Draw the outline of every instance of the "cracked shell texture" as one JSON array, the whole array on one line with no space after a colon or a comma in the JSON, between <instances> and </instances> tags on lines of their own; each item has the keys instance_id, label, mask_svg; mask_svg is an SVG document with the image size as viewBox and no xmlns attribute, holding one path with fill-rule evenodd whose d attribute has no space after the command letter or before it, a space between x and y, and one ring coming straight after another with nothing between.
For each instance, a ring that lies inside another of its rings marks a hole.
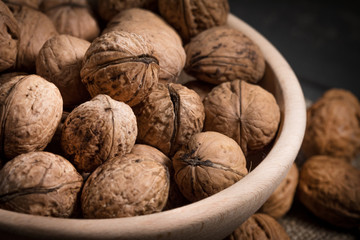
<instances>
[{"instance_id":1,"label":"cracked shell texture","mask_svg":"<svg viewBox=\"0 0 360 240\"><path fill-rule=\"evenodd\" d=\"M308 157L315 155L328 155L351 160L360 150L360 104L358 98L349 91L341 89L331 89L323 93L325 94L307 110L307 124L302 149L303 153Z\"/></svg>"},{"instance_id":2,"label":"cracked shell texture","mask_svg":"<svg viewBox=\"0 0 360 240\"><path fill-rule=\"evenodd\" d=\"M63 108L62 110L63 101L60 92L56 86L41 77L37 75L19 75L10 77L6 80L4 79L0 87L0 137L0 141L1 153L10 159L22 153L43 150L51 140L61 119Z\"/></svg>"},{"instance_id":3,"label":"cracked shell texture","mask_svg":"<svg viewBox=\"0 0 360 240\"><path fill-rule=\"evenodd\" d=\"M204 130L209 131L216 131L224 134L235 140L241 147L246 156L249 152L263 149L276 136L280 121L280 109L273 95L269 92L257 85L251 84L241 80L234 80L236 81L226 82L214 87L204 100L205 113L206 115L204 126Z\"/></svg>"},{"instance_id":4,"label":"cracked shell texture","mask_svg":"<svg viewBox=\"0 0 360 240\"><path fill-rule=\"evenodd\" d=\"M163 82L175 82L180 74L185 64L186 55L180 38L176 31L157 15L145 9L134 8L132 9L124 10L114 17L107 25L103 32L104 33L112 31L123 31L132 32L140 35L150 42L154 50L154 55L159 61L160 68L159 79Z\"/></svg>"},{"instance_id":5,"label":"cracked shell texture","mask_svg":"<svg viewBox=\"0 0 360 240\"><path fill-rule=\"evenodd\" d=\"M73 107L91 99L90 95L82 82L81 83L80 71L82 67L82 63L85 53L90 45L88 41L67 35L58 35L46 41L40 50L36 60L36 70L37 74L54 83L59 89L63 98L65 108Z\"/></svg>"},{"instance_id":6,"label":"cracked shell texture","mask_svg":"<svg viewBox=\"0 0 360 240\"><path fill-rule=\"evenodd\" d=\"M184 42L188 42L192 38L203 31L210 28L217 26L223 25L226 23L229 11L229 5L227 0L215 0L211 1L197 0L159 0L159 9L161 16L175 28L179 33L184 41Z\"/></svg>"},{"instance_id":7,"label":"cracked shell texture","mask_svg":"<svg viewBox=\"0 0 360 240\"><path fill-rule=\"evenodd\" d=\"M63 126L61 138L61 144L64 151L77 168L79 172L92 172L105 161L118 155L122 155L130 152L135 143L137 132L136 118L131 108L123 102L116 101L106 95L100 94L91 100L84 103L75 108L67 117Z\"/></svg>"},{"instance_id":8,"label":"cracked shell texture","mask_svg":"<svg viewBox=\"0 0 360 240\"><path fill-rule=\"evenodd\" d=\"M184 69L185 72L199 80L215 84L219 84L226 81L230 81L238 79L253 83L259 82L263 77L265 70L265 61L262 53L258 46L249 38L240 31L229 27L221 26L223 27L215 27L204 31L195 37L185 46L185 50L187 57Z\"/></svg>"},{"instance_id":9,"label":"cracked shell texture","mask_svg":"<svg viewBox=\"0 0 360 240\"><path fill-rule=\"evenodd\" d=\"M286 176L280 184L262 206L259 211L263 213L267 214L276 219L283 217L290 209L292 205L297 186L298 185L299 171L295 163L294 162Z\"/></svg>"},{"instance_id":10,"label":"cracked shell texture","mask_svg":"<svg viewBox=\"0 0 360 240\"><path fill-rule=\"evenodd\" d=\"M18 24L12 13L7 6L7 5L0 1L0 72L10 68L14 66L16 61L16 57L18 52L19 36L19 29Z\"/></svg>"},{"instance_id":11,"label":"cracked shell texture","mask_svg":"<svg viewBox=\"0 0 360 240\"><path fill-rule=\"evenodd\" d=\"M0 172L0 207L7 210L36 215L59 217L69 217L73 214L82 185L83 180L81 176L76 170L73 165L61 156L46 152L32 152L24 154L18 156L7 163Z\"/></svg>"},{"instance_id":12,"label":"cracked shell texture","mask_svg":"<svg viewBox=\"0 0 360 240\"><path fill-rule=\"evenodd\" d=\"M195 134L202 131L205 115L203 105L199 96L195 91L191 90L180 84L171 83L167 84L163 84L159 83L145 100L134 109L135 114L137 117L139 133L137 138L138 142L150 145L159 149L167 156L171 156L185 143Z\"/></svg>"},{"instance_id":13,"label":"cracked shell texture","mask_svg":"<svg viewBox=\"0 0 360 240\"><path fill-rule=\"evenodd\" d=\"M266 240L290 240L290 237L280 223L278 222L272 217L266 214L256 213L249 218L232 233L231 235L224 239L225 240Z\"/></svg>"},{"instance_id":14,"label":"cracked shell texture","mask_svg":"<svg viewBox=\"0 0 360 240\"><path fill-rule=\"evenodd\" d=\"M307 159L301 169L300 174L298 190L298 195L299 199L313 214L335 226L346 228L359 227L360 225L360 171L347 162L345 162L341 159L323 155L316 155Z\"/></svg>"},{"instance_id":15,"label":"cracked shell texture","mask_svg":"<svg viewBox=\"0 0 360 240\"><path fill-rule=\"evenodd\" d=\"M103 164L92 173L86 182L83 189L81 198L83 214L85 218L107 218L128 217L149 214L161 211L164 207L168 198L169 186L169 175L166 166L144 155L140 156L136 154L127 154L121 157L116 157Z\"/></svg>"},{"instance_id":16,"label":"cracked shell texture","mask_svg":"<svg viewBox=\"0 0 360 240\"><path fill-rule=\"evenodd\" d=\"M158 81L158 76L159 66L158 61L154 56L154 52L152 46L144 38L137 34L121 31L112 31L101 36L95 39L91 44L85 55L83 63L83 67L80 72L82 81L86 86L91 96L94 97L99 94L106 94L116 100L124 102L129 105L133 106L141 102L150 92L152 87L156 85Z\"/></svg>"},{"instance_id":17,"label":"cracked shell texture","mask_svg":"<svg viewBox=\"0 0 360 240\"><path fill-rule=\"evenodd\" d=\"M246 168L246 159L239 145L232 139L220 133L208 131L195 134L174 156L172 159L175 172L175 180L181 192L189 201L194 202L210 196L232 185L243 178L248 172Z\"/></svg>"}]
</instances>

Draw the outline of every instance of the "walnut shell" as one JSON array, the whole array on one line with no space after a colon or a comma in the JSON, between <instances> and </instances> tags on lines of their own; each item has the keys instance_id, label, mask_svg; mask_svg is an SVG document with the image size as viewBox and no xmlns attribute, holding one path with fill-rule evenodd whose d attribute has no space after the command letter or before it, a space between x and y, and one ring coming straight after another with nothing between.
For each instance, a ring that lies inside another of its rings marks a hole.
<instances>
[{"instance_id":1,"label":"walnut shell","mask_svg":"<svg viewBox=\"0 0 360 240\"><path fill-rule=\"evenodd\" d=\"M96 169L89 177L84 186L81 198L83 214L85 218L107 218L126 217L149 214L161 211L164 207L167 200L169 188L169 177L168 172L165 166L152 158L145 155L127 154L123 156L111 159Z\"/></svg>"},{"instance_id":2,"label":"walnut shell","mask_svg":"<svg viewBox=\"0 0 360 240\"><path fill-rule=\"evenodd\" d=\"M189 201L194 202L210 196L232 185L244 177L248 172L246 168L246 160L242 151L238 144L232 139L220 133L210 131L198 133L192 136L190 140L176 153L172 159L175 172L175 180L181 192Z\"/></svg>"},{"instance_id":3,"label":"walnut shell","mask_svg":"<svg viewBox=\"0 0 360 240\"><path fill-rule=\"evenodd\" d=\"M267 200L262 206L259 211L263 213L267 214L276 219L283 217L290 209L292 205L297 186L298 185L299 171L295 163L294 162L286 176L275 190Z\"/></svg>"},{"instance_id":4,"label":"walnut shell","mask_svg":"<svg viewBox=\"0 0 360 240\"><path fill-rule=\"evenodd\" d=\"M107 160L116 156L125 154L130 152L135 143L137 132L136 118L131 108L124 103L114 100L108 96L100 94L91 100L84 103L75 108L67 117L63 126L61 138L61 144L65 154L69 155L68 159L74 163L79 172L90 172Z\"/></svg>"},{"instance_id":5,"label":"walnut shell","mask_svg":"<svg viewBox=\"0 0 360 240\"><path fill-rule=\"evenodd\" d=\"M159 79L163 82L175 82L182 70L185 64L186 55L180 38L176 31L157 15L147 10L136 8L125 10L118 14L110 21L105 29L104 28L103 34L111 31L125 31L134 33L143 36L152 46L154 51L153 54L159 61L160 68L159 75Z\"/></svg>"},{"instance_id":6,"label":"walnut shell","mask_svg":"<svg viewBox=\"0 0 360 240\"><path fill-rule=\"evenodd\" d=\"M350 160L360 151L360 104L355 95L348 91L340 89L331 89L323 93L325 94L307 110L307 123L302 148L303 153L308 157L315 155L328 155L343 158Z\"/></svg>"},{"instance_id":7,"label":"walnut shell","mask_svg":"<svg viewBox=\"0 0 360 240\"><path fill-rule=\"evenodd\" d=\"M82 67L82 63L85 53L90 45L88 41L67 35L58 35L46 41L42 48L40 50L36 60L36 70L37 74L54 83L59 89L63 98L64 106L66 108L71 108L84 102L90 100L90 95L82 82L81 83L80 71Z\"/></svg>"},{"instance_id":8,"label":"walnut shell","mask_svg":"<svg viewBox=\"0 0 360 240\"><path fill-rule=\"evenodd\" d=\"M82 185L82 177L76 170L71 163L61 156L46 152L32 152L21 154L10 161L0 170L0 208L23 213L46 216L61 217L69 217L73 214Z\"/></svg>"},{"instance_id":9,"label":"walnut shell","mask_svg":"<svg viewBox=\"0 0 360 240\"><path fill-rule=\"evenodd\" d=\"M265 72L265 61L261 51L257 45L253 41L238 30L227 27L215 27L204 31L195 37L185 46L185 50L187 57L184 69L185 72L199 80L215 84L219 84L226 81L230 81L238 79L253 83L259 82L262 78Z\"/></svg>"},{"instance_id":10,"label":"walnut shell","mask_svg":"<svg viewBox=\"0 0 360 240\"><path fill-rule=\"evenodd\" d=\"M35 10L38 10L40 6L43 1L44 0L3 0L6 4L10 4L19 5L25 6L31 8Z\"/></svg>"},{"instance_id":11,"label":"walnut shell","mask_svg":"<svg viewBox=\"0 0 360 240\"><path fill-rule=\"evenodd\" d=\"M18 22L20 33L18 53L16 63L16 69L22 71L32 73L36 71L35 67L36 58L41 48L46 41L57 34L57 32L53 24L49 18L44 14L39 11L33 9L28 7L17 5L9 4L9 9L13 12L14 16Z\"/></svg>"},{"instance_id":12,"label":"walnut shell","mask_svg":"<svg viewBox=\"0 0 360 240\"><path fill-rule=\"evenodd\" d=\"M204 126L204 131L216 131L224 134L232 138L239 144L246 156L251 151L260 150L270 143L277 133L280 121L280 110L275 98L272 94L259 86L239 80L230 82L226 82L214 87L204 100L205 114L206 116Z\"/></svg>"},{"instance_id":13,"label":"walnut shell","mask_svg":"<svg viewBox=\"0 0 360 240\"><path fill-rule=\"evenodd\" d=\"M360 227L360 171L347 162L345 162L341 159L323 155L316 155L307 159L301 169L298 187L298 196L300 201L316 216L336 226L347 228L356 227Z\"/></svg>"},{"instance_id":14,"label":"walnut shell","mask_svg":"<svg viewBox=\"0 0 360 240\"><path fill-rule=\"evenodd\" d=\"M229 11L229 5L227 0L215 0L211 1L193 0L182 1L178 0L159 0L158 3L161 16L175 28L179 33L184 41L187 42L193 37L205 30L213 27L223 25L226 23Z\"/></svg>"},{"instance_id":15,"label":"walnut shell","mask_svg":"<svg viewBox=\"0 0 360 240\"><path fill-rule=\"evenodd\" d=\"M252 239L261 240L290 240L289 236L286 232L282 225L269 215L258 213L256 213L249 218L232 233L232 234L223 240L254 240Z\"/></svg>"},{"instance_id":16,"label":"walnut shell","mask_svg":"<svg viewBox=\"0 0 360 240\"><path fill-rule=\"evenodd\" d=\"M159 149L167 156L171 156L180 148L182 144L186 143L194 133L202 132L204 117L205 119L204 108L200 98L195 92L179 84L172 83L166 84L159 83L142 103L135 107L134 111L137 118L139 132L137 139L138 142L150 145Z\"/></svg>"},{"instance_id":17,"label":"walnut shell","mask_svg":"<svg viewBox=\"0 0 360 240\"><path fill-rule=\"evenodd\" d=\"M9 9L4 3L0 1L0 72L8 69L14 66L16 61L16 57L18 52L19 34L19 28L17 22L12 13Z\"/></svg>"},{"instance_id":18,"label":"walnut shell","mask_svg":"<svg viewBox=\"0 0 360 240\"><path fill-rule=\"evenodd\" d=\"M124 102L129 105L133 106L141 102L150 92L151 88L157 84L158 80L158 72L159 68L158 61L153 55L154 53L151 45L140 36L136 34L122 31L121 32L113 31L96 38L91 44L85 55L84 60L83 67L80 74L83 82L86 86L91 96L94 97L99 94L106 94L116 100Z\"/></svg>"},{"instance_id":19,"label":"walnut shell","mask_svg":"<svg viewBox=\"0 0 360 240\"><path fill-rule=\"evenodd\" d=\"M37 75L20 75L9 78L0 85L0 137L1 154L5 155L9 160L20 154L34 151L43 150L51 140L61 119L63 103L60 92L56 86Z\"/></svg>"}]
</instances>

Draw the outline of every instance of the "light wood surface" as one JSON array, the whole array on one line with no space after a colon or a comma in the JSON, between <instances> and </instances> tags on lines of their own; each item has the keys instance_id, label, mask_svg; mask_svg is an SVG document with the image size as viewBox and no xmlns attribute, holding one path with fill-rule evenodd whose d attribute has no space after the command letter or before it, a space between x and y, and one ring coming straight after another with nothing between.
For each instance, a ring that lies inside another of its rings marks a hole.
<instances>
[{"instance_id":1,"label":"light wood surface","mask_svg":"<svg viewBox=\"0 0 360 240\"><path fill-rule=\"evenodd\" d=\"M30 238L37 239L43 238L50 239L180 239L192 239L196 240L207 239L222 239L229 234L259 208L276 188L287 173L296 157L302 141L305 128L306 119L305 102L301 88L295 74L280 53L261 35L247 24L230 14L228 20L229 25L242 31L260 46L267 62L266 76L262 83L263 86L274 94L280 106L282 113L281 129L276 142L266 158L242 180L217 194L195 203L179 208L155 214L128 218L108 219L99 220L67 219L34 216L12 212L0 209L0 233L1 239L26 239Z\"/></svg>"}]
</instances>

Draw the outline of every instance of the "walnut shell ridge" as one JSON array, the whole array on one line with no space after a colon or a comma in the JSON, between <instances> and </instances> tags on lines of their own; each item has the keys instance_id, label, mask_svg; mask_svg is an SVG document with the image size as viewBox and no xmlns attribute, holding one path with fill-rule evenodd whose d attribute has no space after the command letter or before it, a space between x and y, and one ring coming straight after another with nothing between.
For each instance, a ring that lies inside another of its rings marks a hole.
<instances>
[{"instance_id":1,"label":"walnut shell ridge","mask_svg":"<svg viewBox=\"0 0 360 240\"><path fill-rule=\"evenodd\" d=\"M61 138L61 142L62 148L70 161L74 163L79 172L92 172L100 165L107 160L119 155L123 155L130 152L135 143L137 132L136 118L131 108L123 102L116 101L106 95L101 94L75 108L67 117L63 126Z\"/></svg>"},{"instance_id":2,"label":"walnut shell ridge","mask_svg":"<svg viewBox=\"0 0 360 240\"><path fill-rule=\"evenodd\" d=\"M0 207L8 210L36 215L59 217L70 217L74 212L79 194L82 186L83 180L81 176L76 170L72 164L62 157L48 152L32 152L21 154L10 161L0 170Z\"/></svg>"}]
</instances>

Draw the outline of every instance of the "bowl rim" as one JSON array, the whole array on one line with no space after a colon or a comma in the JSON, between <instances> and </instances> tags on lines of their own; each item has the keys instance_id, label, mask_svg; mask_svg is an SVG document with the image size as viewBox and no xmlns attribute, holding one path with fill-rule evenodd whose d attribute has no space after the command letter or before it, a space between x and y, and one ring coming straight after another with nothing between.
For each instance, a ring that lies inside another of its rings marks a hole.
<instances>
[{"instance_id":1,"label":"bowl rim","mask_svg":"<svg viewBox=\"0 0 360 240\"><path fill-rule=\"evenodd\" d=\"M230 233L250 216L257 211L279 184L289 170L296 157L301 145L304 135L306 123L306 110L304 97L301 87L295 74L287 62L274 46L258 32L242 20L230 13L228 17L228 25L239 29L254 41L260 48L266 60L271 59L273 61L266 61L273 71L279 82L280 90L283 96L284 113L281 133L266 158L242 180L222 191L210 197L188 205L163 212L140 216L125 218L103 219L71 219L36 216L9 211L0 209L0 233L22 237L62 239L67 238L76 239L182 239L185 234L187 239L221 239ZM253 185L257 185L257 189L254 189Z\"/></svg>"}]
</instances>

